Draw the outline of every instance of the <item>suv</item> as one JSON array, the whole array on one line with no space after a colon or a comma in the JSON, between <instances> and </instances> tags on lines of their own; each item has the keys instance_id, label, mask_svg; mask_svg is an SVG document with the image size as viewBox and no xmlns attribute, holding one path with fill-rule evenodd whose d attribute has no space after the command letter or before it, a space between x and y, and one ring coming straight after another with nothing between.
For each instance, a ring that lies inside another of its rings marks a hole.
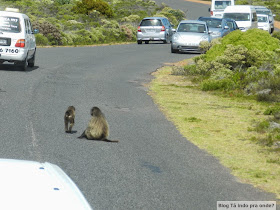
<instances>
[{"instance_id":1,"label":"suv","mask_svg":"<svg viewBox=\"0 0 280 210\"><path fill-rule=\"evenodd\" d=\"M15 64L20 66L22 70L27 70L27 66L33 67L35 62L36 44L35 38L34 34L38 32L37 30L33 32L29 17L27 15L16 12L19 10L11 9L6 9L6 11L0 11L0 63L6 62L12 62Z\"/></svg>"},{"instance_id":2,"label":"suv","mask_svg":"<svg viewBox=\"0 0 280 210\"><path fill-rule=\"evenodd\" d=\"M137 34L137 43L141 45L143 40L147 44L151 41L163 41L163 43L170 43L172 36L173 32L172 30L172 26L168 20L167 18L161 17L148 17L143 19L138 27Z\"/></svg>"},{"instance_id":3,"label":"suv","mask_svg":"<svg viewBox=\"0 0 280 210\"><path fill-rule=\"evenodd\" d=\"M257 15L260 14L268 15L269 19L270 27L271 28L270 33L273 33L274 29L274 20L275 14L272 14L272 11L266 7L264 6L254 6L256 11Z\"/></svg>"}]
</instances>

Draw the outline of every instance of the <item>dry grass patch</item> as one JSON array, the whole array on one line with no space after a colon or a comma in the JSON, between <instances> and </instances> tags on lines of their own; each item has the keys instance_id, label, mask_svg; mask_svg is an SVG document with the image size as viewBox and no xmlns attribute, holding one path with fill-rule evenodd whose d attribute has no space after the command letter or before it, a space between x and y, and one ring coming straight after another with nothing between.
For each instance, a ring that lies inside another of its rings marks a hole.
<instances>
[{"instance_id":1,"label":"dry grass patch","mask_svg":"<svg viewBox=\"0 0 280 210\"><path fill-rule=\"evenodd\" d=\"M261 145L256 144L249 139L260 134L247 130L252 126L252 122L264 120L267 116L262 114L266 107L260 103L233 98L228 98L222 97L198 90L191 82L184 77L180 76L171 75L173 66L166 66L153 73L155 78L150 85L150 94L166 115L170 121L174 123L182 135L199 147L207 151L218 158L222 164L231 169L233 175L237 176L242 181L276 194L280 199L280 166L279 151L271 151L267 148Z\"/></svg>"}]
</instances>

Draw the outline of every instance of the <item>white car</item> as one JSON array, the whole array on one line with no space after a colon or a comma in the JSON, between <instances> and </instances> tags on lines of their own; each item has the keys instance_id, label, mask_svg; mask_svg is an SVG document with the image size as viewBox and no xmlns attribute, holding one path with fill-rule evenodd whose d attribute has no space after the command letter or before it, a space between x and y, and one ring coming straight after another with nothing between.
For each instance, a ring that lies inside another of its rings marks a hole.
<instances>
[{"instance_id":1,"label":"white car","mask_svg":"<svg viewBox=\"0 0 280 210\"><path fill-rule=\"evenodd\" d=\"M22 70L27 70L27 66L32 67L34 66L35 62L36 46L36 42L34 34L39 31L33 31L29 17L27 15L14 11L18 11L11 9L6 9L6 11L0 11L0 63L11 62L15 64L20 66Z\"/></svg>"},{"instance_id":2,"label":"white car","mask_svg":"<svg viewBox=\"0 0 280 210\"><path fill-rule=\"evenodd\" d=\"M201 41L205 41L209 42L212 40L211 33L206 23L207 22L195 20L184 20L179 23L176 32L172 37L171 49L171 53L182 52L187 52L202 53L202 52L199 45Z\"/></svg>"},{"instance_id":3,"label":"white car","mask_svg":"<svg viewBox=\"0 0 280 210\"><path fill-rule=\"evenodd\" d=\"M41 163L34 161L7 159L0 159L0 210L18 210L20 209L25 210L90 210L92 209L83 195L74 182L58 166L47 162Z\"/></svg>"},{"instance_id":4,"label":"white car","mask_svg":"<svg viewBox=\"0 0 280 210\"><path fill-rule=\"evenodd\" d=\"M269 16L264 14L257 14L258 22L258 28L266 31L270 33L272 33L272 30L271 25L269 20Z\"/></svg>"}]
</instances>

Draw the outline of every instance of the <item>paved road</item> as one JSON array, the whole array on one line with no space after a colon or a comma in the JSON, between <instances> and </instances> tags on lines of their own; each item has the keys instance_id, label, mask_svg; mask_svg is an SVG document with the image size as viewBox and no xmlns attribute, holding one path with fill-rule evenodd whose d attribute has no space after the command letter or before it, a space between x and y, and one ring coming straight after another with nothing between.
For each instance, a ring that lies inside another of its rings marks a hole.
<instances>
[{"instance_id":1,"label":"paved road","mask_svg":"<svg viewBox=\"0 0 280 210\"><path fill-rule=\"evenodd\" d=\"M168 121L151 99L143 83L149 82L152 78L150 73L166 63L175 62L193 56L189 54L170 54L170 44L154 44L144 45L131 44L125 45L73 48L42 48L38 49L36 66L27 72L22 72L8 65L0 66L0 113L1 117L0 126L0 158L11 158L41 161L46 161L59 165L77 184L83 192L90 203L96 209L216 209L216 200L275 200L274 196L263 192L249 185L240 183L237 179L230 174L229 170L220 165L219 161L204 151L202 151L181 136L172 123ZM92 106L98 106L104 111L111 128L111 139L119 139L120 143L95 142L77 139L87 124L90 117L88 112ZM74 105L77 110L76 123L73 134L64 134L63 117L65 110L69 105Z\"/></svg>"}]
</instances>

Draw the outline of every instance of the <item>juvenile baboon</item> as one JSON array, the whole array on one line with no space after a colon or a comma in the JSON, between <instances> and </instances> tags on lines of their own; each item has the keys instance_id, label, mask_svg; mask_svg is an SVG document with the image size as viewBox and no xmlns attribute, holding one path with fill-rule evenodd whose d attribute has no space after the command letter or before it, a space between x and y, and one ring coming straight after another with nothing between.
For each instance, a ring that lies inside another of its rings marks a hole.
<instances>
[{"instance_id":1,"label":"juvenile baboon","mask_svg":"<svg viewBox=\"0 0 280 210\"><path fill-rule=\"evenodd\" d=\"M80 137L77 138L85 138L89 140L96 140L110 142L120 142L117 140L110 140L106 138L109 136L109 126L106 119L104 115L98 107L93 107L90 113L92 117L87 127Z\"/></svg>"},{"instance_id":2,"label":"juvenile baboon","mask_svg":"<svg viewBox=\"0 0 280 210\"><path fill-rule=\"evenodd\" d=\"M69 106L65 113L64 117L65 127L65 132L67 133L71 133L73 127L75 122L75 107L73 106ZM69 123L69 127L68 129L68 125Z\"/></svg>"}]
</instances>

